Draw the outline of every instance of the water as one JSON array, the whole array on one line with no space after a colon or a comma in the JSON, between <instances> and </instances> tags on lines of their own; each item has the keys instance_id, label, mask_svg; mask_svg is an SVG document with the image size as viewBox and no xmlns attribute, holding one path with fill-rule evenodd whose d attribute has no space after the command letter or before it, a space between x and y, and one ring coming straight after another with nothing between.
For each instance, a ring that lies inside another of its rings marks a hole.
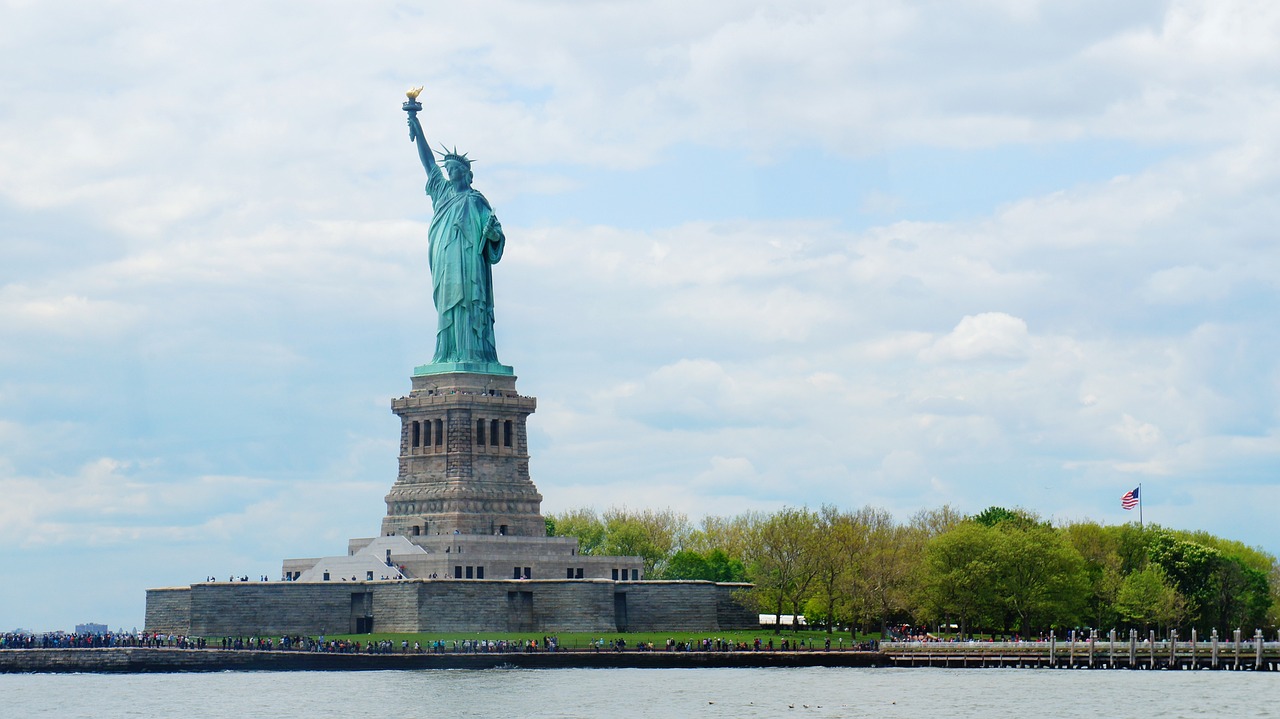
<instances>
[{"instance_id":1,"label":"water","mask_svg":"<svg viewBox=\"0 0 1280 719\"><path fill-rule=\"evenodd\" d=\"M1129 718L1280 717L1280 674L1267 672L1027 670L1007 669L803 669L589 670L439 670L386 672L308 672L118 675L0 675L0 717L42 717L112 719L123 717L348 717L352 719L402 717L872 717L879 719L934 719L982 717Z\"/></svg>"}]
</instances>

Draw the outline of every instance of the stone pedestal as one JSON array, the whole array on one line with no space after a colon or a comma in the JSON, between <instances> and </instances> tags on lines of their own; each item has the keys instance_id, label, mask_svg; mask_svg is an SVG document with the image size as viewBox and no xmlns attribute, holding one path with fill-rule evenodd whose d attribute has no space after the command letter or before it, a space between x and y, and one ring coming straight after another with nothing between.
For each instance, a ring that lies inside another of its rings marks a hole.
<instances>
[{"instance_id":1,"label":"stone pedestal","mask_svg":"<svg viewBox=\"0 0 1280 719\"><path fill-rule=\"evenodd\" d=\"M410 395L392 401L392 409L402 420L398 478L385 499L388 511L382 523L382 534L413 538L452 534L531 537L546 537L545 522L540 512L541 496L530 478L526 423L529 415L536 410L536 398L518 395L514 376L463 372L413 375Z\"/></svg>"},{"instance_id":2,"label":"stone pedestal","mask_svg":"<svg viewBox=\"0 0 1280 719\"><path fill-rule=\"evenodd\" d=\"M386 509L379 537L352 539L344 556L284 560L281 574L289 581L304 583L416 578L438 580L587 580L640 581L645 577L642 557L584 556L578 553L578 540L572 537L548 537L540 510L542 498L530 477L526 421L536 408L536 399L516 392L516 376L482 372L414 373L410 395L393 400L391 409L401 420L398 475L385 499Z\"/></svg>"}]
</instances>

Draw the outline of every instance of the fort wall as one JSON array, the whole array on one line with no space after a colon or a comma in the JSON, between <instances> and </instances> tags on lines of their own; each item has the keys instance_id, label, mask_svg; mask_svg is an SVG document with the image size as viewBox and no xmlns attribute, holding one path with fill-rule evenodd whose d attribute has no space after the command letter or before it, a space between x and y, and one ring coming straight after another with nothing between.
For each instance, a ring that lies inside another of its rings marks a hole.
<instances>
[{"instance_id":1,"label":"fort wall","mask_svg":"<svg viewBox=\"0 0 1280 719\"><path fill-rule=\"evenodd\" d=\"M757 627L757 616L735 600L734 593L747 585L699 581L617 582L606 580L415 580L356 582L203 583L181 588L152 589L147 592L146 631L196 636L307 635L377 632L433 633L495 631L526 632L709 631Z\"/></svg>"}]
</instances>

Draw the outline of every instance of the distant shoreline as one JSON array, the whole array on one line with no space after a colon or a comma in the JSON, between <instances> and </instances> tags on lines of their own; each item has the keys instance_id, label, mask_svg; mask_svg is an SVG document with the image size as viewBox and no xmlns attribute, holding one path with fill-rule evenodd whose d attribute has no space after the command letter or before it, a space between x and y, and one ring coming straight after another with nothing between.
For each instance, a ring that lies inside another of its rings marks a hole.
<instances>
[{"instance_id":1,"label":"distant shoreline","mask_svg":"<svg viewBox=\"0 0 1280 719\"><path fill-rule=\"evenodd\" d=\"M159 673L237 671L335 671L515 668L524 669L609 668L670 668L879 667L892 665L887 656L879 652L857 651L766 651L692 652L584 650L524 653L403 653L373 654L238 650L117 647L85 649L76 648L0 650L0 673Z\"/></svg>"}]
</instances>

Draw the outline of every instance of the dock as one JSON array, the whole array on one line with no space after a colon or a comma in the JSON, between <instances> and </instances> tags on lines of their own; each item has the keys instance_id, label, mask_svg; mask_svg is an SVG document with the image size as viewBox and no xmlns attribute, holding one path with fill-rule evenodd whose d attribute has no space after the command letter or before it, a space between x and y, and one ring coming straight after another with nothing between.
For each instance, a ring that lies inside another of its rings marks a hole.
<instances>
[{"instance_id":1,"label":"dock","mask_svg":"<svg viewBox=\"0 0 1280 719\"><path fill-rule=\"evenodd\" d=\"M1224 640L1215 632L1206 638L1197 637L1193 630L1187 641L1179 641L1175 632L1171 639L1157 641L1153 631L1140 640L1135 631L1125 640L1119 640L1113 630L1105 638L1093 633L1086 637L1037 641L992 642L974 641L955 642L939 641L882 642L879 648L890 665L899 667L989 668L1111 669L1236 670L1280 671L1280 636L1274 641L1266 641L1259 630L1251 637L1245 637L1237 630Z\"/></svg>"}]
</instances>

